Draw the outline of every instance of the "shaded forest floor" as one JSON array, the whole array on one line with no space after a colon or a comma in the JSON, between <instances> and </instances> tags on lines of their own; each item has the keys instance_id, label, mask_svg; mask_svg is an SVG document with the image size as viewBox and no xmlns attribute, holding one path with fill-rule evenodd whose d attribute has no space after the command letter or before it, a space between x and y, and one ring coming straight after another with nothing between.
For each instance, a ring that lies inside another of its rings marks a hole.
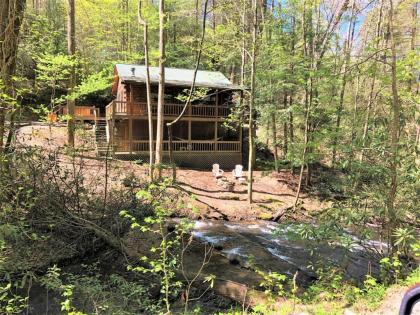
<instances>
[{"instance_id":1,"label":"shaded forest floor","mask_svg":"<svg viewBox=\"0 0 420 315\"><path fill-rule=\"evenodd\" d=\"M276 219L293 206L298 182L298 173L294 174L289 170L282 170L278 173L257 170L254 174L254 203L251 207L247 200L247 184L245 180L241 181L234 179L230 170L225 170L225 182L233 183L233 189L228 189L212 176L211 170L201 170L181 168L177 170L177 183L179 189L194 197L190 201L198 211L192 212L187 209L179 215L188 216L195 219L210 219L236 221L261 219L265 220ZM109 161L107 171L105 160L95 158L92 130L79 130L76 144L80 152L80 157L84 159L85 172L92 181L105 177L105 172L108 171L110 175L110 185L117 186L123 184L127 176L134 176L141 179L147 177L147 166L137 164L132 161L116 160ZM66 126L52 126L50 131L48 126L40 124L22 127L18 134L18 143L30 146L38 146L53 151L66 146ZM298 214L286 214L294 219L304 219L327 206L327 202L321 200L319 194L314 191L302 192L300 198ZM62 156L63 165L70 163L66 157ZM170 176L172 172L168 170L165 175ZM313 189L318 189L315 184ZM245 177L248 172L244 172Z\"/></svg>"}]
</instances>

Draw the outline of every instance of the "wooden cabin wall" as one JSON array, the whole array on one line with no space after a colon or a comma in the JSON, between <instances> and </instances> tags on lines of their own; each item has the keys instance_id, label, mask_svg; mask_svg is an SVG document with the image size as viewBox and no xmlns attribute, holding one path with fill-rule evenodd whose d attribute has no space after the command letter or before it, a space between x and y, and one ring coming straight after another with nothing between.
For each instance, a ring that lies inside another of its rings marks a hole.
<instances>
[{"instance_id":1,"label":"wooden cabin wall","mask_svg":"<svg viewBox=\"0 0 420 315\"><path fill-rule=\"evenodd\" d=\"M146 103L147 101L147 97L146 86L143 84L130 84L127 89L128 93L128 100L133 102L137 102ZM181 104L183 103L175 98L180 94L183 93L186 87L181 87L165 86L165 102L171 104L175 103L176 104ZM158 89L157 85L151 85L151 94L152 103L157 103L158 97Z\"/></svg>"},{"instance_id":2,"label":"wooden cabin wall","mask_svg":"<svg viewBox=\"0 0 420 315\"><path fill-rule=\"evenodd\" d=\"M130 100L134 102L138 102L145 103L147 102L147 96L146 89L145 85L130 85L131 88L130 89L131 94L130 95Z\"/></svg>"},{"instance_id":3,"label":"wooden cabin wall","mask_svg":"<svg viewBox=\"0 0 420 315\"><path fill-rule=\"evenodd\" d=\"M126 85L120 81L118 85L116 100L119 101L123 102L128 101L128 96L129 92Z\"/></svg>"},{"instance_id":4,"label":"wooden cabin wall","mask_svg":"<svg viewBox=\"0 0 420 315\"><path fill-rule=\"evenodd\" d=\"M125 84L120 81L118 85L116 101L128 101L146 103L147 99L146 88L144 84L133 84L129 83ZM218 102L219 106L227 106L231 104L233 100L232 92L227 91L223 91L216 95L213 95L214 91L210 91L210 95L208 99L204 99L199 101L192 102L197 104L199 103L209 105L216 104L216 97L219 98ZM165 98L167 103L183 103L176 99L179 94L183 93L186 88L184 87L179 87L167 86L166 89ZM157 86L153 85L151 86L152 98L152 102L155 103L157 102Z\"/></svg>"},{"instance_id":5,"label":"wooden cabin wall","mask_svg":"<svg viewBox=\"0 0 420 315\"><path fill-rule=\"evenodd\" d=\"M116 139L123 140L128 140L129 136L129 124L128 120L120 120L122 121L117 121L115 124L115 133Z\"/></svg>"}]
</instances>

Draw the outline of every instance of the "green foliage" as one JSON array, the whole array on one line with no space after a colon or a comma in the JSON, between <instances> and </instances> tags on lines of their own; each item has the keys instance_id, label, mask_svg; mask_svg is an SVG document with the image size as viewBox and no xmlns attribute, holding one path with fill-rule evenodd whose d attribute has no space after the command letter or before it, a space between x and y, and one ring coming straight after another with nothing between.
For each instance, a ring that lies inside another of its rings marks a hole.
<instances>
[{"instance_id":1,"label":"green foliage","mask_svg":"<svg viewBox=\"0 0 420 315\"><path fill-rule=\"evenodd\" d=\"M76 87L74 92L70 95L70 99L79 99L85 96L103 91L110 88L111 82L108 69L95 73L88 76Z\"/></svg>"},{"instance_id":2,"label":"green foliage","mask_svg":"<svg viewBox=\"0 0 420 315\"><path fill-rule=\"evenodd\" d=\"M57 95L57 90L66 90L71 73L71 69L77 65L77 61L66 55L62 54L46 54L39 57L37 68L38 89L47 88L50 90L50 110L56 110L55 105L61 105L66 101L66 97L62 95Z\"/></svg>"},{"instance_id":3,"label":"green foliage","mask_svg":"<svg viewBox=\"0 0 420 315\"><path fill-rule=\"evenodd\" d=\"M64 286L62 295L65 300L61 303L61 310L66 312L69 315L87 315L77 310L72 306L73 298L74 286L72 285L67 285L65 286Z\"/></svg>"},{"instance_id":4,"label":"green foliage","mask_svg":"<svg viewBox=\"0 0 420 315\"><path fill-rule=\"evenodd\" d=\"M418 267L414 270L408 275L404 282L405 285L410 286L415 285L413 284L418 284L420 281L420 267Z\"/></svg>"},{"instance_id":5,"label":"green foliage","mask_svg":"<svg viewBox=\"0 0 420 315\"><path fill-rule=\"evenodd\" d=\"M417 234L414 228L408 227L404 228L397 228L394 233L395 238L395 245L398 247L399 251L403 252L407 254L414 245L415 245L416 239Z\"/></svg>"},{"instance_id":6,"label":"green foliage","mask_svg":"<svg viewBox=\"0 0 420 315\"><path fill-rule=\"evenodd\" d=\"M147 189L139 190L136 195L139 200L150 205L154 211L152 216L144 218L144 223L139 223L133 215L126 211L120 212L120 215L131 222L131 228L145 233L151 233L158 237L157 245L150 248L150 255L139 258L142 265L129 268L137 272L149 273L158 277L162 285L161 288L162 300L168 312L171 310L171 299L178 294L179 290L182 286L182 283L176 279L176 274L180 267L181 258L180 254L181 242L182 239L192 226L188 221L182 220L176 224L172 230L167 229L166 224L171 214L174 209L167 208L167 204L161 199L162 195L166 193L167 187L170 183L169 179L162 182L150 184ZM206 279L212 286L213 278Z\"/></svg>"},{"instance_id":7,"label":"green foliage","mask_svg":"<svg viewBox=\"0 0 420 315\"><path fill-rule=\"evenodd\" d=\"M263 270L256 269L257 274L261 276L263 279L259 285L261 287L264 289L264 293L268 296L274 297L275 296L280 297L285 295L284 283L285 283L287 279L285 275L277 273L278 272L268 272L268 273L261 271Z\"/></svg>"},{"instance_id":8,"label":"green foliage","mask_svg":"<svg viewBox=\"0 0 420 315\"><path fill-rule=\"evenodd\" d=\"M402 275L403 270L403 266L401 261L399 257L401 253L397 252L395 253L394 253L392 257L385 257L380 260L381 270L381 280L386 284L398 283L401 279L400 279Z\"/></svg>"},{"instance_id":9,"label":"green foliage","mask_svg":"<svg viewBox=\"0 0 420 315\"><path fill-rule=\"evenodd\" d=\"M363 295L363 299L367 305L369 309L374 309L379 306L386 292L387 287L385 285L378 283L376 279L368 275L367 275L365 280L364 283Z\"/></svg>"},{"instance_id":10,"label":"green foliage","mask_svg":"<svg viewBox=\"0 0 420 315\"><path fill-rule=\"evenodd\" d=\"M21 297L16 291L17 285L12 282L4 283L0 282L0 314L21 314L21 312L25 310L27 306L28 298Z\"/></svg>"},{"instance_id":11,"label":"green foliage","mask_svg":"<svg viewBox=\"0 0 420 315\"><path fill-rule=\"evenodd\" d=\"M325 269L317 269L318 280L312 285L304 292L303 297L304 301L332 301L344 298L346 295L349 287L344 284L342 271L336 268L329 268Z\"/></svg>"},{"instance_id":12,"label":"green foliage","mask_svg":"<svg viewBox=\"0 0 420 315\"><path fill-rule=\"evenodd\" d=\"M192 92L191 103L192 103L195 101L199 101L203 100L207 97L210 90L211 89L205 88L197 88ZM178 100L185 103L188 99L188 98L190 91L189 89L185 89L182 94L180 94L175 98Z\"/></svg>"}]
</instances>

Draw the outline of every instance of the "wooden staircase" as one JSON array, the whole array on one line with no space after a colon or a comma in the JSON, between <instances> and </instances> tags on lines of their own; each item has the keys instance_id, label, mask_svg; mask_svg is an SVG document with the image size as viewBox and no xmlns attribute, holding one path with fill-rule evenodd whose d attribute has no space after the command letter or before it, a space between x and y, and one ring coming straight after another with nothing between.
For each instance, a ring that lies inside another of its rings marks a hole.
<instances>
[{"instance_id":1,"label":"wooden staircase","mask_svg":"<svg viewBox=\"0 0 420 315\"><path fill-rule=\"evenodd\" d=\"M97 154L99 157L103 157L110 156L112 151L108 144L106 130L107 123L106 120L99 119L95 119L95 132L96 148Z\"/></svg>"}]
</instances>

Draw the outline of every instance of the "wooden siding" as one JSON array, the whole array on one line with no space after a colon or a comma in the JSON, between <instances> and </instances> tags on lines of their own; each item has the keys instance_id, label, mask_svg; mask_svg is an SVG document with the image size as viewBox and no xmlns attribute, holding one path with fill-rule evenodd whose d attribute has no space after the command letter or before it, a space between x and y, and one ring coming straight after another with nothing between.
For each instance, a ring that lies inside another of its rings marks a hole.
<instances>
[{"instance_id":1,"label":"wooden siding","mask_svg":"<svg viewBox=\"0 0 420 315\"><path fill-rule=\"evenodd\" d=\"M95 110L96 110L94 106L76 106L75 109L75 119L78 120L95 120ZM66 115L67 115L68 111L67 107L63 107L63 114Z\"/></svg>"}]
</instances>

